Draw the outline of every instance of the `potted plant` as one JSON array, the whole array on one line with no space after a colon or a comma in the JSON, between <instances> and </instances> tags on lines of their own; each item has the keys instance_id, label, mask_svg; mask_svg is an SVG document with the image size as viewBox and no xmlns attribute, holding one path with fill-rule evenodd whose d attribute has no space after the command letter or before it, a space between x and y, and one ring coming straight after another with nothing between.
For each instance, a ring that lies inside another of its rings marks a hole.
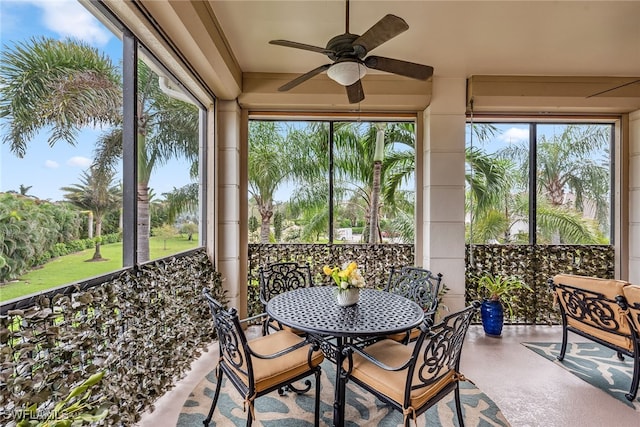
<instances>
[{"instance_id":1,"label":"potted plant","mask_svg":"<svg viewBox=\"0 0 640 427\"><path fill-rule=\"evenodd\" d=\"M483 288L488 292L489 297L483 299L481 310L481 315L483 327L486 335L490 336L499 337L501 334L504 322L504 308L507 308L510 317L513 316L512 302L517 298L513 291L524 289L531 290L531 288L518 278L514 276L508 276L488 274L479 278L478 282L479 288Z\"/></svg>"},{"instance_id":2,"label":"potted plant","mask_svg":"<svg viewBox=\"0 0 640 427\"><path fill-rule=\"evenodd\" d=\"M341 268L336 266L332 268L328 266L324 266L323 269L324 274L331 277L334 281L337 287L335 293L336 297L336 301L339 306L350 306L356 304L359 299L359 290L364 287L364 279L356 263L354 261L346 264Z\"/></svg>"}]
</instances>

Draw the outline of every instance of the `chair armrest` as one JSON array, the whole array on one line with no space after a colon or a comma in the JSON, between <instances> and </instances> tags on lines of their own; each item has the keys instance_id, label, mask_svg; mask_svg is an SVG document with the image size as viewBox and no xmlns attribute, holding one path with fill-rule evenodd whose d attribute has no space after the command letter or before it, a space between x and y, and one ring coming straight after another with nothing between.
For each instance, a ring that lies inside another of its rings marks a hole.
<instances>
[{"instance_id":1,"label":"chair armrest","mask_svg":"<svg viewBox=\"0 0 640 427\"><path fill-rule=\"evenodd\" d=\"M257 358L262 359L273 359L277 358L294 351L309 345L317 345L312 343L307 339L305 339L292 346L286 348L275 353L269 354L261 354L254 351L250 348L250 343L247 345L249 353ZM290 333L285 331L284 331L284 333Z\"/></svg>"},{"instance_id":2,"label":"chair armrest","mask_svg":"<svg viewBox=\"0 0 640 427\"><path fill-rule=\"evenodd\" d=\"M389 371L401 371L407 369L411 365L413 361L413 357L409 358L405 363L397 367L392 367L385 364L363 350L355 346L349 346L350 349L348 359L349 357L349 367L353 366L352 354L355 353L359 354L359 355L382 369Z\"/></svg>"},{"instance_id":3,"label":"chair armrest","mask_svg":"<svg viewBox=\"0 0 640 427\"><path fill-rule=\"evenodd\" d=\"M257 315L256 315L246 318L239 320L239 321L241 324L251 322L258 319L262 319L267 316L267 313L262 313Z\"/></svg>"}]
</instances>

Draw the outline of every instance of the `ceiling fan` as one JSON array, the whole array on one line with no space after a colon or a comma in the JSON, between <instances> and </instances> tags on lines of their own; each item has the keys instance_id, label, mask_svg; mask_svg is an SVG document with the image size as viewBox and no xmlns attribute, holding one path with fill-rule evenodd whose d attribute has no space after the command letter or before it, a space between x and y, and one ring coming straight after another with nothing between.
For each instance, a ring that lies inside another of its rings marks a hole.
<instances>
[{"instance_id":1,"label":"ceiling fan","mask_svg":"<svg viewBox=\"0 0 640 427\"><path fill-rule=\"evenodd\" d=\"M361 82L361 78L365 76L368 68L426 81L433 73L433 67L401 60L377 56L366 56L370 51L405 31L409 28L408 24L401 18L391 14L386 15L361 35L349 33L349 0L346 0L346 27L345 32L330 39L325 48L287 40L270 40L270 44L277 45L311 51L326 55L333 63L322 65L300 76L278 88L279 91L287 91L325 71L331 79L346 87L347 95L350 103L358 103L365 98Z\"/></svg>"}]
</instances>

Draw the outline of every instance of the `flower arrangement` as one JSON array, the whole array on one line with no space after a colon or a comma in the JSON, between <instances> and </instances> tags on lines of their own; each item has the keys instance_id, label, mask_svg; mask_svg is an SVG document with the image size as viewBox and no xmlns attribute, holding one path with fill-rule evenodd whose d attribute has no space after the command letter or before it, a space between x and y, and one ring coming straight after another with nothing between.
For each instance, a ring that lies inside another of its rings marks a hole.
<instances>
[{"instance_id":1,"label":"flower arrangement","mask_svg":"<svg viewBox=\"0 0 640 427\"><path fill-rule=\"evenodd\" d=\"M344 264L342 268L337 266L332 268L328 266L324 266L323 269L324 274L332 277L337 286L339 291L356 288L357 289L364 288L364 279L356 263L351 261L350 263Z\"/></svg>"}]
</instances>

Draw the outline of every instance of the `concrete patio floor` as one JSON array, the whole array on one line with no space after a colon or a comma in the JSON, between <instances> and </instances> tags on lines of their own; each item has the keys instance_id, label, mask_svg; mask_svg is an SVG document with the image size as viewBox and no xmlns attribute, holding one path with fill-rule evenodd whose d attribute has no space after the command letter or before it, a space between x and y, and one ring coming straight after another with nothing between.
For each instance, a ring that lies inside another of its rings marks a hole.
<instances>
[{"instance_id":1,"label":"concrete patio floor","mask_svg":"<svg viewBox=\"0 0 640 427\"><path fill-rule=\"evenodd\" d=\"M521 342L561 342L561 328L557 326L505 326L501 338L486 337L480 325L472 325L466 338L461 365L461 372L495 402L513 427L567 427L571 426L590 427L640 427L640 413L523 346ZM154 412L144 413L138 427L154 427L175 426L182 406L191 391L215 365L218 355L217 342L207 352L193 362L191 371L175 387L156 402ZM570 334L570 342L584 342L584 338ZM248 335L256 333L253 329ZM254 425L261 425L258 420Z\"/></svg>"}]
</instances>

